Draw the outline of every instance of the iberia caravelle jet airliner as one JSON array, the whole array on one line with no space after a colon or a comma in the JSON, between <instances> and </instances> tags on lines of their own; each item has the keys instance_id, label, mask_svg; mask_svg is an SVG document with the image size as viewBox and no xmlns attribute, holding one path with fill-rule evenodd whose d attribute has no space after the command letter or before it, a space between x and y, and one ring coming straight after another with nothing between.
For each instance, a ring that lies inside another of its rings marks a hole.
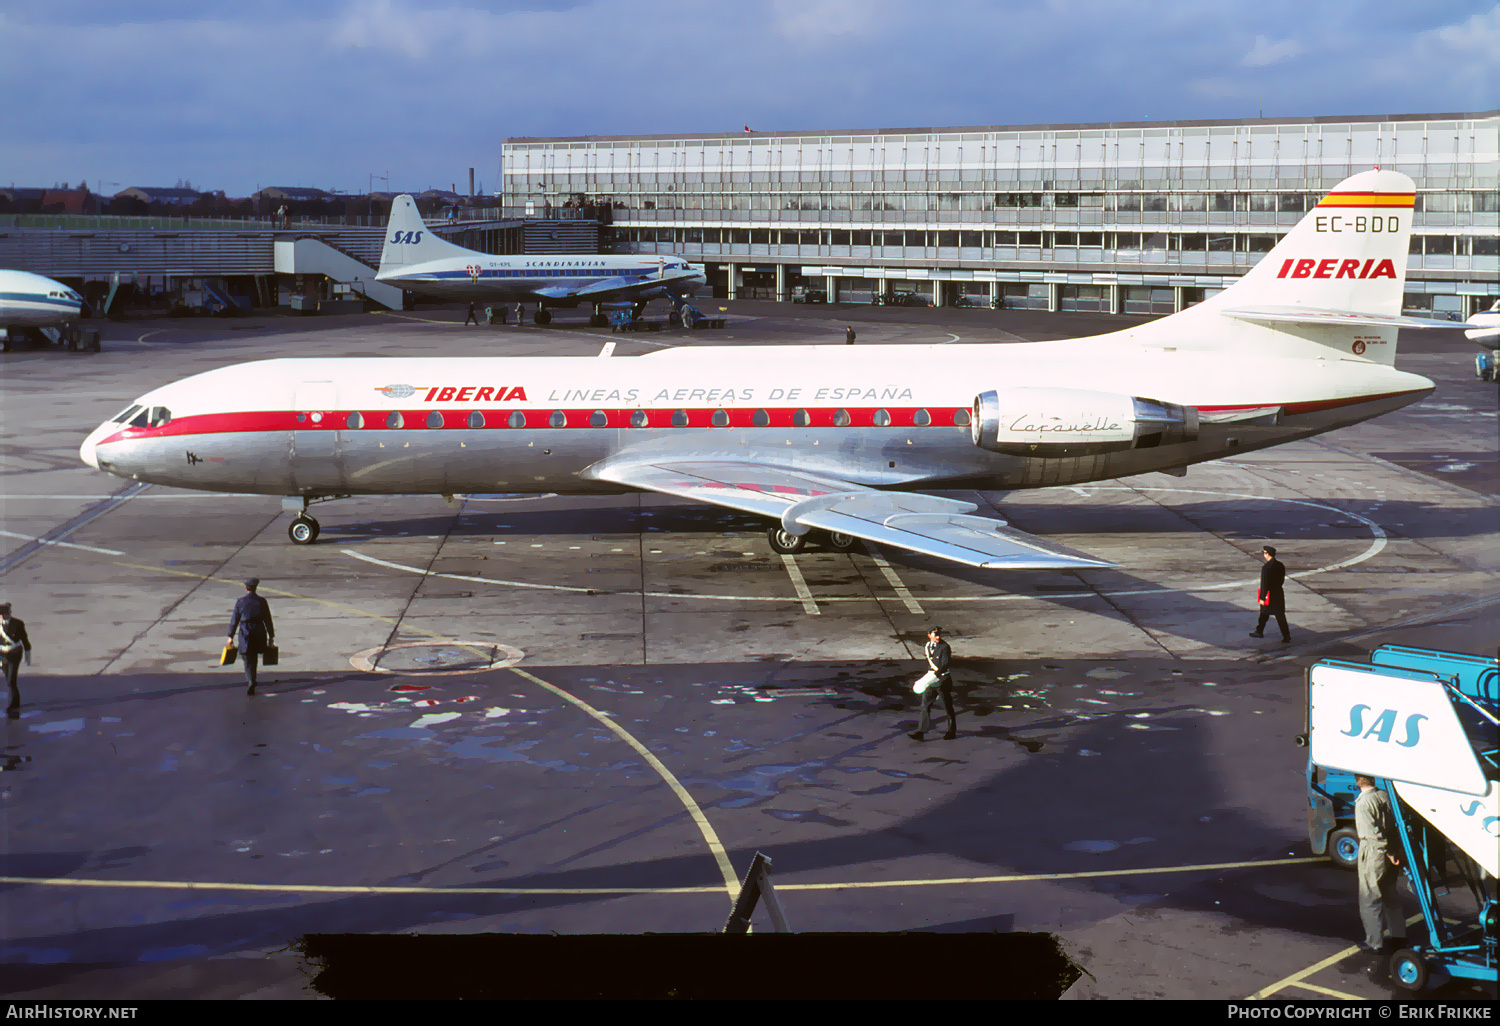
<instances>
[{"instance_id":1,"label":"iberia caravelle jet airliner","mask_svg":"<svg viewBox=\"0 0 1500 1026\"><path fill-rule=\"evenodd\" d=\"M1400 316L1415 185L1403 174L1375 168L1343 181L1237 284L1180 313L1114 333L1067 341L962 345L683 347L632 358L367 358L277 359L224 367L156 388L91 433L80 449L85 463L125 478L189 489L289 496L292 541L307 544L319 534L308 503L355 494L555 493L659 492L765 516L773 550L795 553L815 530L836 550L864 539L986 568L1083 568L1111 564L973 514L975 505L919 490L965 487L1009 489L1066 485L1184 467L1325 432L1404 407L1430 394L1434 382L1393 367L1398 329L1443 325Z\"/></svg>"}]
</instances>

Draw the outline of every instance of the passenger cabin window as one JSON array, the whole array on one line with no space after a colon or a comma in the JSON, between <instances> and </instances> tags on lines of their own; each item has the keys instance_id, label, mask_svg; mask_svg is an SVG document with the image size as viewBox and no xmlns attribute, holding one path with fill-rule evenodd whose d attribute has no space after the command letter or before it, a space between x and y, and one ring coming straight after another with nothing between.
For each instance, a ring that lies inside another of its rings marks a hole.
<instances>
[{"instance_id":1,"label":"passenger cabin window","mask_svg":"<svg viewBox=\"0 0 1500 1026\"><path fill-rule=\"evenodd\" d=\"M643 428L648 426L649 422L648 414L643 410L635 410L632 414L630 423L632 427L639 428Z\"/></svg>"},{"instance_id":2,"label":"passenger cabin window","mask_svg":"<svg viewBox=\"0 0 1500 1026\"><path fill-rule=\"evenodd\" d=\"M766 410L762 409L757 409L752 416L752 422L755 427L765 427L769 426L769 416Z\"/></svg>"},{"instance_id":3,"label":"passenger cabin window","mask_svg":"<svg viewBox=\"0 0 1500 1026\"><path fill-rule=\"evenodd\" d=\"M363 417L358 411L349 413L346 424L349 429L357 430L363 428Z\"/></svg>"},{"instance_id":4,"label":"passenger cabin window","mask_svg":"<svg viewBox=\"0 0 1500 1026\"><path fill-rule=\"evenodd\" d=\"M729 426L730 420L727 410L719 409L714 411L711 422L714 427L725 427Z\"/></svg>"},{"instance_id":5,"label":"passenger cabin window","mask_svg":"<svg viewBox=\"0 0 1500 1026\"><path fill-rule=\"evenodd\" d=\"M483 413L478 411L473 411L468 415L467 422L467 427L473 429L483 428L486 422Z\"/></svg>"},{"instance_id":6,"label":"passenger cabin window","mask_svg":"<svg viewBox=\"0 0 1500 1026\"><path fill-rule=\"evenodd\" d=\"M551 415L549 419L549 425L554 428L561 428L566 426L567 421L566 414L561 410L555 410Z\"/></svg>"},{"instance_id":7,"label":"passenger cabin window","mask_svg":"<svg viewBox=\"0 0 1500 1026\"><path fill-rule=\"evenodd\" d=\"M844 409L840 409L836 411L833 420L834 427L846 427L852 422L849 413Z\"/></svg>"},{"instance_id":8,"label":"passenger cabin window","mask_svg":"<svg viewBox=\"0 0 1500 1026\"><path fill-rule=\"evenodd\" d=\"M598 428L606 427L608 423L608 417L604 410L595 410L590 416L589 422L591 427Z\"/></svg>"},{"instance_id":9,"label":"passenger cabin window","mask_svg":"<svg viewBox=\"0 0 1500 1026\"><path fill-rule=\"evenodd\" d=\"M954 425L961 427L969 426L971 422L970 414L968 409L959 409L954 412L953 421Z\"/></svg>"},{"instance_id":10,"label":"passenger cabin window","mask_svg":"<svg viewBox=\"0 0 1500 1026\"><path fill-rule=\"evenodd\" d=\"M688 426L688 416L686 410L682 409L678 409L673 412L671 420L672 427L684 427Z\"/></svg>"},{"instance_id":11,"label":"passenger cabin window","mask_svg":"<svg viewBox=\"0 0 1500 1026\"><path fill-rule=\"evenodd\" d=\"M921 427L929 426L931 423L931 417L928 411L924 409L918 409L915 414L913 420L914 426Z\"/></svg>"},{"instance_id":12,"label":"passenger cabin window","mask_svg":"<svg viewBox=\"0 0 1500 1026\"><path fill-rule=\"evenodd\" d=\"M526 426L526 417L524 412L518 410L512 412L508 419L508 423L511 428L522 428Z\"/></svg>"},{"instance_id":13,"label":"passenger cabin window","mask_svg":"<svg viewBox=\"0 0 1500 1026\"><path fill-rule=\"evenodd\" d=\"M794 426L801 427L810 427L811 419L807 410L803 409L799 409L794 412L793 419Z\"/></svg>"},{"instance_id":14,"label":"passenger cabin window","mask_svg":"<svg viewBox=\"0 0 1500 1026\"><path fill-rule=\"evenodd\" d=\"M404 421L402 414L398 411L393 411L388 416L386 420L386 427L392 429L398 429L403 427Z\"/></svg>"},{"instance_id":15,"label":"passenger cabin window","mask_svg":"<svg viewBox=\"0 0 1500 1026\"><path fill-rule=\"evenodd\" d=\"M877 427L885 427L890 425L891 421L890 414L884 409L878 409L873 416L873 425Z\"/></svg>"},{"instance_id":16,"label":"passenger cabin window","mask_svg":"<svg viewBox=\"0 0 1500 1026\"><path fill-rule=\"evenodd\" d=\"M444 425L444 419L442 414L437 411L431 411L427 416L425 422L427 428L442 428Z\"/></svg>"}]
</instances>

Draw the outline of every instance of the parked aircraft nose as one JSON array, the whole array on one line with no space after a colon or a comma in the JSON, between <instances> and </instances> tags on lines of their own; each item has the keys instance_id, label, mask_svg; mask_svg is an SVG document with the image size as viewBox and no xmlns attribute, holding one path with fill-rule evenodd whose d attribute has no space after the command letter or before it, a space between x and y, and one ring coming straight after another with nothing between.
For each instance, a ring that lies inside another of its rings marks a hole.
<instances>
[{"instance_id":1,"label":"parked aircraft nose","mask_svg":"<svg viewBox=\"0 0 1500 1026\"><path fill-rule=\"evenodd\" d=\"M120 425L107 422L98 426L89 434L80 447L79 454L82 461L95 469L100 469L97 452L97 446L100 441L113 431L119 431Z\"/></svg>"}]
</instances>

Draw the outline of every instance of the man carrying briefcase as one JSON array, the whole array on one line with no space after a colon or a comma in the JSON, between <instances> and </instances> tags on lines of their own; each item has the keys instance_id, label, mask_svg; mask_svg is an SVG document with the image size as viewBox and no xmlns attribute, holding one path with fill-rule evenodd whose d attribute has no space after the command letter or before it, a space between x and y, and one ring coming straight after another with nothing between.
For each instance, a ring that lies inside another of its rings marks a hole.
<instances>
[{"instance_id":1,"label":"man carrying briefcase","mask_svg":"<svg viewBox=\"0 0 1500 1026\"><path fill-rule=\"evenodd\" d=\"M252 577L244 582L245 594L236 601L229 630L228 645L237 646L243 662L248 695L255 695L257 666L261 656L265 654L267 666L277 662L277 651L274 641L274 627L268 602L257 594L259 579Z\"/></svg>"}]
</instances>

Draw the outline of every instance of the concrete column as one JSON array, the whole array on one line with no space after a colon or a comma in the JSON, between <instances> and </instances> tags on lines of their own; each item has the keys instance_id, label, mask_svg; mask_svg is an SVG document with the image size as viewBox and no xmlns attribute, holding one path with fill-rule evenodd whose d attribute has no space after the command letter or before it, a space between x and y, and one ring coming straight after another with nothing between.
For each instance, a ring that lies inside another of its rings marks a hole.
<instances>
[{"instance_id":1,"label":"concrete column","mask_svg":"<svg viewBox=\"0 0 1500 1026\"><path fill-rule=\"evenodd\" d=\"M1181 286L1173 286L1174 296L1174 312L1180 312L1186 307L1185 298L1185 288Z\"/></svg>"},{"instance_id":2,"label":"concrete column","mask_svg":"<svg viewBox=\"0 0 1500 1026\"><path fill-rule=\"evenodd\" d=\"M1058 283L1048 283L1048 312L1058 312L1060 305L1060 301L1061 285Z\"/></svg>"},{"instance_id":3,"label":"concrete column","mask_svg":"<svg viewBox=\"0 0 1500 1026\"><path fill-rule=\"evenodd\" d=\"M945 281L933 279L932 283L933 287L933 302L934 306L940 308L946 305L945 300Z\"/></svg>"},{"instance_id":4,"label":"concrete column","mask_svg":"<svg viewBox=\"0 0 1500 1026\"><path fill-rule=\"evenodd\" d=\"M736 281L737 271L737 266L733 263L725 264L727 276L727 299L732 300L737 299L737 285Z\"/></svg>"},{"instance_id":5,"label":"concrete column","mask_svg":"<svg viewBox=\"0 0 1500 1026\"><path fill-rule=\"evenodd\" d=\"M1108 292L1108 311L1112 314L1120 314L1122 307L1122 299L1121 286L1112 283L1107 286Z\"/></svg>"},{"instance_id":6,"label":"concrete column","mask_svg":"<svg viewBox=\"0 0 1500 1026\"><path fill-rule=\"evenodd\" d=\"M786 302L788 298L787 292L786 275L786 265L779 263L775 265L775 300L778 302Z\"/></svg>"},{"instance_id":7,"label":"concrete column","mask_svg":"<svg viewBox=\"0 0 1500 1026\"><path fill-rule=\"evenodd\" d=\"M837 280L835 276L825 276L825 285L827 302L831 304L837 301Z\"/></svg>"}]
</instances>

